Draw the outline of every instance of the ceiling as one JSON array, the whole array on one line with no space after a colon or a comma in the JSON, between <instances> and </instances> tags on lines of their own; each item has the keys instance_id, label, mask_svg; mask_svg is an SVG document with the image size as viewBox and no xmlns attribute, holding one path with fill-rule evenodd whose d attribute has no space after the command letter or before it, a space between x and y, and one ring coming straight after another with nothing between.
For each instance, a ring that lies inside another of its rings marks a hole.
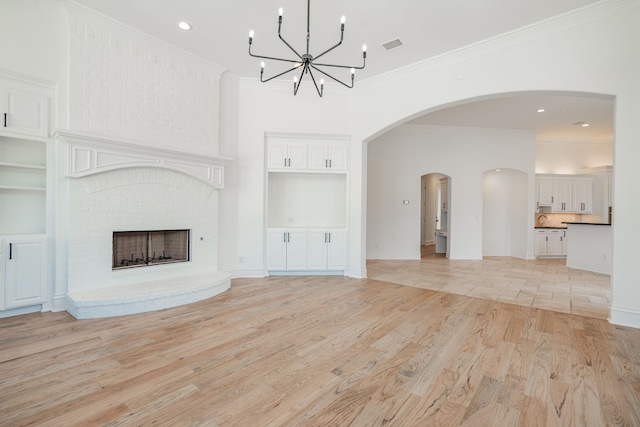
<instances>
[{"instance_id":1,"label":"ceiling","mask_svg":"<svg viewBox=\"0 0 640 427\"><path fill-rule=\"evenodd\" d=\"M311 4L310 35L310 53L316 56L339 40L340 16L346 15L344 42L341 46L324 57L326 62L360 66L362 43L368 44L366 69L357 71L356 81L371 78L462 47L595 3L600 0L481 0L398 0L392 1L350 0L313 0ZM277 36L278 8L283 7L282 36L299 51L304 51L307 1L301 0L236 0L230 1L194 0L74 0L80 4L226 68L233 74L246 78L259 78L259 60L248 55L248 30L254 30L253 53L290 58L290 53ZM541 135L558 134L564 136L612 137L613 129L613 100L580 96L539 94L480 101L439 111L417 119L412 123L505 128L534 129ZM403 47L388 51L381 45L399 38ZM189 31L178 30L177 23L184 20L194 27ZM269 71L279 72L277 64L267 63L265 77L270 76ZM591 123L587 129L572 124L580 121ZM547 113L530 114L539 108L547 108Z\"/></svg>"}]
</instances>

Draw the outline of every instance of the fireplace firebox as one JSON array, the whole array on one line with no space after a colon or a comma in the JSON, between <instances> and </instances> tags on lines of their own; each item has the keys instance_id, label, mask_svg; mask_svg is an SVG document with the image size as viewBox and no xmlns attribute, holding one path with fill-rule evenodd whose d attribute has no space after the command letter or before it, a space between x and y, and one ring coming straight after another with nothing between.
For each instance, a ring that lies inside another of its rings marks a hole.
<instances>
[{"instance_id":1,"label":"fireplace firebox","mask_svg":"<svg viewBox=\"0 0 640 427\"><path fill-rule=\"evenodd\" d=\"M181 262L188 262L190 258L190 229L177 230L137 231L113 231L113 253L112 270Z\"/></svg>"}]
</instances>

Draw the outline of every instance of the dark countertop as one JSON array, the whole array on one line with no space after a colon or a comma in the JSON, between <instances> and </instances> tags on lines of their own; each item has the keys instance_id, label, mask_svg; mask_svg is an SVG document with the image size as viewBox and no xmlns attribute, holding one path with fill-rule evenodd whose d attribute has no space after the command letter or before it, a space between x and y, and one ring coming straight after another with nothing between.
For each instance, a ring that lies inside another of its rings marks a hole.
<instances>
[{"instance_id":1,"label":"dark countertop","mask_svg":"<svg viewBox=\"0 0 640 427\"><path fill-rule=\"evenodd\" d=\"M536 226L535 229L567 229L567 227L565 226Z\"/></svg>"},{"instance_id":2,"label":"dark countertop","mask_svg":"<svg viewBox=\"0 0 640 427\"><path fill-rule=\"evenodd\" d=\"M563 222L564 224L573 225L596 225L605 226L609 226L612 224L606 223L600 223L582 222Z\"/></svg>"}]
</instances>

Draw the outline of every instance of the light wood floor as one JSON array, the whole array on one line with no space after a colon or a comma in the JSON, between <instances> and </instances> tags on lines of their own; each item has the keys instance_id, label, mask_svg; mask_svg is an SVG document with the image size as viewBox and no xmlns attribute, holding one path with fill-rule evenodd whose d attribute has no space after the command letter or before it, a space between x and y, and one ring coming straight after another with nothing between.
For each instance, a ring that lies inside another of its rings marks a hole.
<instances>
[{"instance_id":1,"label":"light wood floor","mask_svg":"<svg viewBox=\"0 0 640 427\"><path fill-rule=\"evenodd\" d=\"M433 245L422 246L422 259L407 261L385 260L368 260L367 265L367 276L371 278L410 286L538 308L605 319L609 316L611 301L610 276L566 267L566 259L526 260L507 257L488 257L479 261L451 260L445 259L443 254L434 254Z\"/></svg>"},{"instance_id":2,"label":"light wood floor","mask_svg":"<svg viewBox=\"0 0 640 427\"><path fill-rule=\"evenodd\" d=\"M262 279L236 279L227 293L198 303L157 312L106 319L76 321L66 313L37 313L0 320L0 426L40 425L284 426L640 426L640 330L612 326L604 320L395 284L371 279L362 280L339 277L271 277Z\"/></svg>"}]
</instances>

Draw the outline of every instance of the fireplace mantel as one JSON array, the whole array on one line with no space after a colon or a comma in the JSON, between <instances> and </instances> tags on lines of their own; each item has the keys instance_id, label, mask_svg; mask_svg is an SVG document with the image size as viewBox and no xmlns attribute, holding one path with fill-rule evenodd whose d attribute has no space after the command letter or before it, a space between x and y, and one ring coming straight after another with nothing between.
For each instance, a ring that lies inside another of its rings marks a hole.
<instances>
[{"instance_id":1,"label":"fireplace mantel","mask_svg":"<svg viewBox=\"0 0 640 427\"><path fill-rule=\"evenodd\" d=\"M68 144L69 148L69 160L66 176L70 178L80 178L96 174L120 169L146 167L168 169L183 173L197 179L214 188L221 190L224 186L224 166L234 159L217 156L207 156L190 154L164 149L141 146L131 142L114 140L103 137L81 133L58 130L53 135L55 139Z\"/></svg>"}]
</instances>

